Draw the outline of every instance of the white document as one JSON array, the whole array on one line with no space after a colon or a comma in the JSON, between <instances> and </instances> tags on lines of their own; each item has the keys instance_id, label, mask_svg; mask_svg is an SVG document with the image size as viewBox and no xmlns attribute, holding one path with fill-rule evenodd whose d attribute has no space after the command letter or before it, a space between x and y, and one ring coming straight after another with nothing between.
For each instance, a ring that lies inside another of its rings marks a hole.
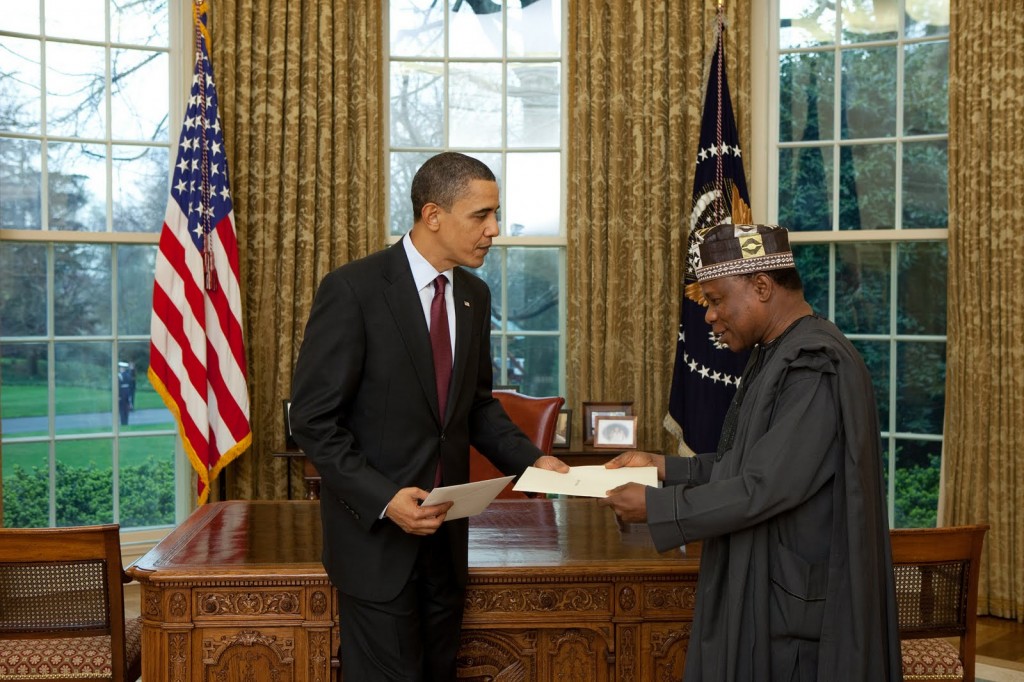
<instances>
[{"instance_id":1,"label":"white document","mask_svg":"<svg viewBox=\"0 0 1024 682\"><path fill-rule=\"evenodd\" d=\"M607 491L627 483L634 482L658 488L657 467L624 467L616 469L608 469L600 465L570 467L570 472L565 474L533 467L528 467L513 489L517 491L605 498Z\"/></svg>"},{"instance_id":2,"label":"white document","mask_svg":"<svg viewBox=\"0 0 1024 682\"><path fill-rule=\"evenodd\" d=\"M479 514L486 508L515 476L508 476L499 478L457 485L434 488L420 506L434 505L449 501L454 503L447 513L445 520L452 520Z\"/></svg>"}]
</instances>

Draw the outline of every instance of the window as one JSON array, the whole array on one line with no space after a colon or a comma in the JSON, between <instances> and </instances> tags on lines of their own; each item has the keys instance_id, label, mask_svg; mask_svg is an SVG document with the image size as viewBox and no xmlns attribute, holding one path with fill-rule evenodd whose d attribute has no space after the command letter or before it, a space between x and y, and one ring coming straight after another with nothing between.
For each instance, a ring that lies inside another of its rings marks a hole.
<instances>
[{"instance_id":1,"label":"window","mask_svg":"<svg viewBox=\"0 0 1024 682\"><path fill-rule=\"evenodd\" d=\"M178 74L181 51L171 48L171 25L180 3L167 0L46 0L10 5L0 16L0 399L4 525L30 527L119 522L124 528L174 524L176 512L175 423L147 380L151 299L155 252L168 195L171 147L171 74Z\"/></svg>"},{"instance_id":2,"label":"window","mask_svg":"<svg viewBox=\"0 0 1024 682\"><path fill-rule=\"evenodd\" d=\"M501 233L478 274L489 284L492 294L492 351L495 385L516 385L522 392L534 395L563 394L564 340L565 236L563 200L562 107L562 0L514 0L499 3L488 0L391 0L389 4L389 120L390 140L389 235L395 240L413 225L409 195L413 174L428 157L445 150L461 151L484 161L496 174L501 188Z\"/></svg>"},{"instance_id":3,"label":"window","mask_svg":"<svg viewBox=\"0 0 1024 682\"><path fill-rule=\"evenodd\" d=\"M931 526L936 520L943 424L946 326L948 67L948 2L937 0L780 0L770 41L777 57L772 78L777 98L768 130L774 148L769 157L769 212L793 231L794 251L811 305L838 324L862 354L873 377L881 424L890 517L893 526Z\"/></svg>"}]
</instances>

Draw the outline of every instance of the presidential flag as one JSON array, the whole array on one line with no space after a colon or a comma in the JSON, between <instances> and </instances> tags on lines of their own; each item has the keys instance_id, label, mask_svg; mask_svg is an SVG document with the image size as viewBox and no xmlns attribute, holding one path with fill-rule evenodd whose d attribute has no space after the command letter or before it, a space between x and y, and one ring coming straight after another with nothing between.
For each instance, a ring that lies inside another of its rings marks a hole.
<instances>
[{"instance_id":1,"label":"presidential flag","mask_svg":"<svg viewBox=\"0 0 1024 682\"><path fill-rule=\"evenodd\" d=\"M207 500L210 484L228 463L249 447L251 441L245 355L242 332L238 253L218 103L208 51L207 3L193 5L195 56L192 87L179 140L176 164L157 255L153 299L149 379L175 417L186 452L198 476L197 492L200 505Z\"/></svg>"},{"instance_id":2,"label":"presidential flag","mask_svg":"<svg viewBox=\"0 0 1024 682\"><path fill-rule=\"evenodd\" d=\"M751 223L749 200L742 162L741 149L731 105L726 75L724 44L724 10L719 6L716 24L716 43L706 85L689 220L689 232L685 287L681 297L680 322L666 428L680 440L679 453L716 451L724 418L739 381L748 353L735 353L717 343L704 317L706 309L695 275L695 258L699 258L698 247L707 230L721 223Z\"/></svg>"}]
</instances>

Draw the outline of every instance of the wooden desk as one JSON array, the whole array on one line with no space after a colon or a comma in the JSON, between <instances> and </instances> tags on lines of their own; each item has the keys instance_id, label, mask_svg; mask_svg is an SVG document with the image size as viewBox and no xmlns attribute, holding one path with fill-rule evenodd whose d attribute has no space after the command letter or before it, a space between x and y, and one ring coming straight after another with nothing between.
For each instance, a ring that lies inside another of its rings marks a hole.
<instances>
[{"instance_id":1,"label":"wooden desk","mask_svg":"<svg viewBox=\"0 0 1024 682\"><path fill-rule=\"evenodd\" d=\"M692 614L698 563L694 550L657 555L646 532L621 531L610 512L589 499L498 501L472 522L470 532L470 575L459 664L459 679L499 679L598 682L621 680L681 679ZM317 501L231 501L205 505L127 571L142 584L143 676L146 682L220 680L329 681L331 660L338 648L337 601L320 561L321 530Z\"/></svg>"}]
</instances>

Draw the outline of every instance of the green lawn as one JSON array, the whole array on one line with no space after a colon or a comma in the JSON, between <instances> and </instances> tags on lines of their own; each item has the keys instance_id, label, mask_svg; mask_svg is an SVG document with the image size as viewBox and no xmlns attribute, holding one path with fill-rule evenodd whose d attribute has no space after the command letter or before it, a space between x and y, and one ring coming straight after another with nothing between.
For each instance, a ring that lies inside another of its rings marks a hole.
<instances>
[{"instance_id":1,"label":"green lawn","mask_svg":"<svg viewBox=\"0 0 1024 682\"><path fill-rule=\"evenodd\" d=\"M5 384L0 389L0 410L5 418L40 416L47 416L48 387L44 384ZM56 414L78 414L111 411L111 390L72 386L61 386L56 389ZM163 407L163 401L147 382L140 382L135 395L135 409L143 409Z\"/></svg>"},{"instance_id":2,"label":"green lawn","mask_svg":"<svg viewBox=\"0 0 1024 682\"><path fill-rule=\"evenodd\" d=\"M108 470L112 467L112 439L92 440L60 441L56 442L56 458L70 468ZM122 466L139 465L151 456L160 459L173 458L174 436L165 435L141 438L120 438L120 461ZM16 463L24 469L47 466L49 449L47 441L37 443L6 443L3 448L3 474L5 478L13 474L13 467Z\"/></svg>"}]
</instances>

